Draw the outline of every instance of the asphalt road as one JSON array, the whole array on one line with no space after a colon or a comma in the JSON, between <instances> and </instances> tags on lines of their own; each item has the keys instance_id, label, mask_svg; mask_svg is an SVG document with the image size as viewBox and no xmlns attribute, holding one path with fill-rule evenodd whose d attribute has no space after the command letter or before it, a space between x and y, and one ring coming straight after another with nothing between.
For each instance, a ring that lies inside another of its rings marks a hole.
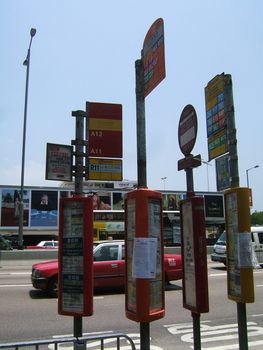
<instances>
[{"instance_id":1,"label":"asphalt road","mask_svg":"<svg viewBox=\"0 0 263 350\"><path fill-rule=\"evenodd\" d=\"M0 343L33 339L42 339L73 334L73 317L57 315L57 299L48 297L44 292L33 289L30 282L30 265L26 262L18 264L15 263L0 267ZM210 312L201 315L201 332L202 350L227 350L238 349L237 320L237 312L236 303L227 299L226 282L226 270L221 264L209 263L208 273L209 277L209 296ZM177 281L165 291L166 309L166 314L163 319L152 322L150 326L151 344L151 350L168 350L172 349L183 350L193 349L192 317L190 311L182 308L182 296L181 281ZM125 302L123 292L111 290L96 292L94 298L94 316L83 318L83 334L121 332L126 333L134 339L137 349L139 349L139 324L126 318L125 313ZM249 349L258 350L263 348L263 270L254 270L255 303L246 305ZM94 344L91 349L100 349ZM106 349L112 349L110 343ZM58 348L62 350L63 346Z\"/></svg>"}]
</instances>

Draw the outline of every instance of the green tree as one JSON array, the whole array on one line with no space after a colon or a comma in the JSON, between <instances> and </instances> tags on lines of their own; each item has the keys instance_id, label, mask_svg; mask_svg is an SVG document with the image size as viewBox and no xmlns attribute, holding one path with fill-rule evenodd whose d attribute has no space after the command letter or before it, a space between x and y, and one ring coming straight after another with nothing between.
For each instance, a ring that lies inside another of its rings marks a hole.
<instances>
[{"instance_id":1,"label":"green tree","mask_svg":"<svg viewBox=\"0 0 263 350\"><path fill-rule=\"evenodd\" d=\"M259 212L255 211L255 212L251 214L251 224L252 226L257 225L263 225L263 212Z\"/></svg>"}]
</instances>

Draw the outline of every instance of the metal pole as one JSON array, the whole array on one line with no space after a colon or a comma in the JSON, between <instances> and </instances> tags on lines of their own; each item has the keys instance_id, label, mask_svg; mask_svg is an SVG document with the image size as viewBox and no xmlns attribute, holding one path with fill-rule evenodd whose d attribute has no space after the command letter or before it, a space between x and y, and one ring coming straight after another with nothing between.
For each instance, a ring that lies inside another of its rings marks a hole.
<instances>
[{"instance_id":1,"label":"metal pole","mask_svg":"<svg viewBox=\"0 0 263 350\"><path fill-rule=\"evenodd\" d=\"M197 350L201 350L201 344L200 325L200 315L201 314L192 312L191 315L192 315L193 323L193 331L194 345L194 349ZM194 195L194 189L193 172L193 168L189 168L185 169L186 173L187 191L187 196L188 198Z\"/></svg>"},{"instance_id":2,"label":"metal pole","mask_svg":"<svg viewBox=\"0 0 263 350\"><path fill-rule=\"evenodd\" d=\"M249 176L248 172L251 170L259 167L259 165L256 165L246 170L247 185L248 189L249 187Z\"/></svg>"},{"instance_id":3,"label":"metal pole","mask_svg":"<svg viewBox=\"0 0 263 350\"><path fill-rule=\"evenodd\" d=\"M143 92L144 85L143 64L141 59L135 61L136 77L136 110L137 132L137 169L138 187L147 187L147 181L146 160L146 139L145 116L145 107L144 90Z\"/></svg>"},{"instance_id":4,"label":"metal pole","mask_svg":"<svg viewBox=\"0 0 263 350\"><path fill-rule=\"evenodd\" d=\"M145 110L144 87L144 83L143 64L141 59L135 61L136 77L136 111L137 133L137 179L139 188L147 187L147 182L146 159L146 139L145 116ZM140 348L144 350L150 350L150 327L149 322L140 322L140 338L141 344Z\"/></svg>"},{"instance_id":5,"label":"metal pole","mask_svg":"<svg viewBox=\"0 0 263 350\"><path fill-rule=\"evenodd\" d=\"M84 117L86 116L86 112L82 111L72 111L72 116L76 117L75 138L75 146L76 144L75 151L75 195L83 195L83 168L84 170L83 163L84 155L83 151L84 139ZM73 331L74 337L78 338L82 336L83 324L83 320L81 316L74 316L73 325Z\"/></svg>"},{"instance_id":6,"label":"metal pole","mask_svg":"<svg viewBox=\"0 0 263 350\"><path fill-rule=\"evenodd\" d=\"M230 74L225 75L226 109L227 131L227 139L229 154L230 176L230 188L239 187L239 178L238 161L237 144L235 122L234 109L232 87L232 80ZM239 350L248 350L247 326L246 305L247 304L243 303L237 302L237 315L238 323L239 345Z\"/></svg>"},{"instance_id":7,"label":"metal pole","mask_svg":"<svg viewBox=\"0 0 263 350\"><path fill-rule=\"evenodd\" d=\"M31 37L30 42L28 50L26 59L22 64L27 66L26 73L26 81L25 92L24 115L23 129L22 152L21 175L20 197L19 206L19 221L18 242L18 249L23 249L23 234L24 212L24 179L25 157L26 135L27 114L28 96L29 77L30 63L30 51L33 37L36 33L36 29L32 28L31 29L30 33Z\"/></svg>"}]
</instances>

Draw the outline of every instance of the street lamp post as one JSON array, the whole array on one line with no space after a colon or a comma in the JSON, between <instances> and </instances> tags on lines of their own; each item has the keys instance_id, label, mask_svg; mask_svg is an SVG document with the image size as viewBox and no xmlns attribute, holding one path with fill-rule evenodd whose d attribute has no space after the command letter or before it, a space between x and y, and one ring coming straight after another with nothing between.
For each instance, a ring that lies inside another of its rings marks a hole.
<instances>
[{"instance_id":1,"label":"street lamp post","mask_svg":"<svg viewBox=\"0 0 263 350\"><path fill-rule=\"evenodd\" d=\"M165 182L167 178L168 177L161 177L162 182L163 180L164 192L165 190Z\"/></svg>"},{"instance_id":2,"label":"street lamp post","mask_svg":"<svg viewBox=\"0 0 263 350\"><path fill-rule=\"evenodd\" d=\"M29 75L30 63L30 51L33 37L34 37L36 33L36 29L35 28L31 28L30 33L30 41L26 58L23 64L27 67L26 72L26 79L25 94L24 113L23 134L22 149L22 153L21 176L20 198L19 207L19 228L18 247L19 249L23 249L23 232L24 210L24 201L23 203L24 197L24 177L25 159L25 155L26 133L27 112L28 96Z\"/></svg>"},{"instance_id":3,"label":"street lamp post","mask_svg":"<svg viewBox=\"0 0 263 350\"><path fill-rule=\"evenodd\" d=\"M259 167L259 165L256 165L246 170L246 174L247 184L248 189L249 187L249 177L248 172L251 170Z\"/></svg>"}]
</instances>

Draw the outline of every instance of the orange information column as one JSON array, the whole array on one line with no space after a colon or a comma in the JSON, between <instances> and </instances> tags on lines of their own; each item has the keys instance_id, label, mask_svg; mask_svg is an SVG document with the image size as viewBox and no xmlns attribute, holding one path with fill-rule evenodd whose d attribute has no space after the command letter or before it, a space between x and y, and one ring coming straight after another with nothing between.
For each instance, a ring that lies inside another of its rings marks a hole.
<instances>
[{"instance_id":1,"label":"orange information column","mask_svg":"<svg viewBox=\"0 0 263 350\"><path fill-rule=\"evenodd\" d=\"M128 192L125 199L125 222L126 242L125 246L126 252L126 292L125 296L126 316L130 319L139 322L150 322L163 317L165 312L164 307L164 278L163 255L162 215L162 197L161 193L144 188Z\"/></svg>"}]
</instances>

